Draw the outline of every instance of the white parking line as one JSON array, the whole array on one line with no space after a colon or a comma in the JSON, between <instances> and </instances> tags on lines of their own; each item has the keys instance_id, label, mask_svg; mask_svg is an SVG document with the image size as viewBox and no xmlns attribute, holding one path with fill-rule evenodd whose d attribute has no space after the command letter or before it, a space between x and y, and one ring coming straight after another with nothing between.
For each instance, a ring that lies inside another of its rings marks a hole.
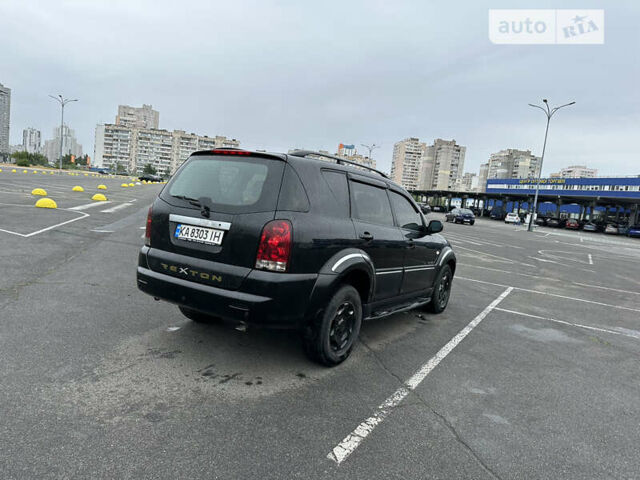
<instances>
[{"instance_id":1,"label":"white parking line","mask_svg":"<svg viewBox=\"0 0 640 480\"><path fill-rule=\"evenodd\" d=\"M563 280L558 279L549 277L545 277L537 275L529 274L522 273L499 269L475 265L464 263L460 263L459 266L462 267L468 267L503 273L511 274L521 276L535 278L547 281L551 281L562 282Z\"/></svg>"},{"instance_id":2,"label":"white parking line","mask_svg":"<svg viewBox=\"0 0 640 480\"><path fill-rule=\"evenodd\" d=\"M589 284L585 284L577 282L571 282L575 285L591 288L601 289L613 291L621 293L630 294L640 295L640 292L636 292L632 291L618 289L614 288L595 285Z\"/></svg>"},{"instance_id":3,"label":"white parking line","mask_svg":"<svg viewBox=\"0 0 640 480\"><path fill-rule=\"evenodd\" d=\"M347 459L367 436L393 411L411 391L415 389L438 364L502 301L514 288L508 286L507 289L490 304L446 344L426 363L419 369L397 390L381 404L373 415L365 420L340 442L327 456L339 465Z\"/></svg>"},{"instance_id":4,"label":"white parking line","mask_svg":"<svg viewBox=\"0 0 640 480\"><path fill-rule=\"evenodd\" d=\"M470 251L479 254L491 257L497 260L495 261L500 261L513 264L516 263L529 267L535 268L535 265L528 264L523 262L521 262L504 257L499 256L476 250L471 249L466 247L458 246L457 248Z\"/></svg>"},{"instance_id":5,"label":"white parking line","mask_svg":"<svg viewBox=\"0 0 640 480\"><path fill-rule=\"evenodd\" d=\"M526 292L545 295L592 304L629 311L640 312L640 309L616 305L573 297L536 290L517 287L512 287L513 289ZM501 287L507 287L507 285L484 281L456 275L455 278L457 279L491 285Z\"/></svg>"},{"instance_id":6,"label":"white parking line","mask_svg":"<svg viewBox=\"0 0 640 480\"><path fill-rule=\"evenodd\" d=\"M615 335L619 335L637 339L639 340L640 336L632 334L612 330L599 327L595 327L586 325L573 323L566 321L530 314L525 313L501 308L495 308L496 311L499 311L538 319L581 328L591 330L603 332Z\"/></svg>"},{"instance_id":7,"label":"white parking line","mask_svg":"<svg viewBox=\"0 0 640 480\"><path fill-rule=\"evenodd\" d=\"M102 201L100 202L94 202L77 206L69 208L69 210L78 211L80 211L84 210L98 206L103 206L107 204L112 203L111 201Z\"/></svg>"},{"instance_id":8,"label":"white parking line","mask_svg":"<svg viewBox=\"0 0 640 480\"><path fill-rule=\"evenodd\" d=\"M592 256L589 252L588 256L588 260L590 265L593 265L593 261Z\"/></svg>"},{"instance_id":9,"label":"white parking line","mask_svg":"<svg viewBox=\"0 0 640 480\"><path fill-rule=\"evenodd\" d=\"M101 213L112 213L116 211L127 207L132 205L132 203L122 203L124 204L117 205L110 208L109 209L101 210Z\"/></svg>"}]
</instances>

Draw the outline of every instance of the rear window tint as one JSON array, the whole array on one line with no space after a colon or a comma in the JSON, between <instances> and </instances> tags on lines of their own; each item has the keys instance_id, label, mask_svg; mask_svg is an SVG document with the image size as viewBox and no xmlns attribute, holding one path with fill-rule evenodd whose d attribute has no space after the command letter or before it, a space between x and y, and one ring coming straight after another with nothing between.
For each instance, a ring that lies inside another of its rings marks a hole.
<instances>
[{"instance_id":1,"label":"rear window tint","mask_svg":"<svg viewBox=\"0 0 640 480\"><path fill-rule=\"evenodd\" d=\"M275 209L282 176L283 162L267 159L235 158L211 156L212 157L196 157L189 160L171 181L163 194L163 199L173 204L185 201L177 198L181 196L197 199L204 197L209 198L216 211L233 213L266 211Z\"/></svg>"}]
</instances>

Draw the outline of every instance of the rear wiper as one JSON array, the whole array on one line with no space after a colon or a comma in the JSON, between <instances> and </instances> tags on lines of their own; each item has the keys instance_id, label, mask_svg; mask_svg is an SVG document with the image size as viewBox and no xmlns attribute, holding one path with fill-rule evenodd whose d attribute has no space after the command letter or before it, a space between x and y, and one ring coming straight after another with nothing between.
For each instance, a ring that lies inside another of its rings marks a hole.
<instances>
[{"instance_id":1,"label":"rear wiper","mask_svg":"<svg viewBox=\"0 0 640 480\"><path fill-rule=\"evenodd\" d=\"M195 206L200 206L200 205L197 199L183 195L171 195L172 197L180 199L189 201L189 203L190 203L194 202L198 204Z\"/></svg>"},{"instance_id":2,"label":"rear wiper","mask_svg":"<svg viewBox=\"0 0 640 480\"><path fill-rule=\"evenodd\" d=\"M211 208L213 204L212 200L208 197L201 197L198 199L182 195L172 195L173 197L185 200L189 202L190 204L201 208L201 214L205 217L209 218Z\"/></svg>"}]
</instances>

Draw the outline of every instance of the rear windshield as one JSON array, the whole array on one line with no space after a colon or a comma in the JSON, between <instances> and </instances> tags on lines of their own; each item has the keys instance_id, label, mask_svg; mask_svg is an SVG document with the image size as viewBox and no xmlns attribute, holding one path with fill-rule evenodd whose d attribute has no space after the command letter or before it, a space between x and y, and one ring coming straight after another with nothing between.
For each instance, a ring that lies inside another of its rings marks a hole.
<instances>
[{"instance_id":1,"label":"rear windshield","mask_svg":"<svg viewBox=\"0 0 640 480\"><path fill-rule=\"evenodd\" d=\"M471 210L467 209L460 209L458 213L461 214L468 214L472 215L474 213Z\"/></svg>"},{"instance_id":2,"label":"rear windshield","mask_svg":"<svg viewBox=\"0 0 640 480\"><path fill-rule=\"evenodd\" d=\"M226 156L200 156L191 158L176 174L163 193L162 198L171 204L178 205L188 204L189 199L199 200L204 196L215 211L234 213L248 213L275 210L279 190L282 177L283 165L282 161L259 158L230 158Z\"/></svg>"}]
</instances>

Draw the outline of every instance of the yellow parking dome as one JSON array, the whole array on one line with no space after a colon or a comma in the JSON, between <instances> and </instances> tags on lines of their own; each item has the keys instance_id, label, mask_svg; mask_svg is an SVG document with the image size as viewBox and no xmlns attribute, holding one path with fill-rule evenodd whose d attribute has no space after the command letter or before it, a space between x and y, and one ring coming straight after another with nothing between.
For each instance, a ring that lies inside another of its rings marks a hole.
<instances>
[{"instance_id":1,"label":"yellow parking dome","mask_svg":"<svg viewBox=\"0 0 640 480\"><path fill-rule=\"evenodd\" d=\"M84 188L81 186L80 186L77 185L72 188L72 191L79 192L84 192Z\"/></svg>"},{"instance_id":2,"label":"yellow parking dome","mask_svg":"<svg viewBox=\"0 0 640 480\"><path fill-rule=\"evenodd\" d=\"M97 193L93 195L91 199L94 201L106 201L107 199L104 194L99 193Z\"/></svg>"},{"instance_id":3,"label":"yellow parking dome","mask_svg":"<svg viewBox=\"0 0 640 480\"><path fill-rule=\"evenodd\" d=\"M29 172L25 169L24 171L23 169L23 173L27 173Z\"/></svg>"},{"instance_id":4,"label":"yellow parking dome","mask_svg":"<svg viewBox=\"0 0 640 480\"><path fill-rule=\"evenodd\" d=\"M33 195L42 196L46 196L47 194L47 193L44 189L40 188L35 188L37 189L33 189L31 193Z\"/></svg>"},{"instance_id":5,"label":"yellow parking dome","mask_svg":"<svg viewBox=\"0 0 640 480\"><path fill-rule=\"evenodd\" d=\"M12 169L11 171L12 173L16 173L16 169Z\"/></svg>"},{"instance_id":6,"label":"yellow parking dome","mask_svg":"<svg viewBox=\"0 0 640 480\"><path fill-rule=\"evenodd\" d=\"M127 183L123 183L122 182L121 187L128 187L129 185Z\"/></svg>"},{"instance_id":7,"label":"yellow parking dome","mask_svg":"<svg viewBox=\"0 0 640 480\"><path fill-rule=\"evenodd\" d=\"M38 172L39 171L35 170L31 173L35 174L38 173Z\"/></svg>"},{"instance_id":8,"label":"yellow parking dome","mask_svg":"<svg viewBox=\"0 0 640 480\"><path fill-rule=\"evenodd\" d=\"M40 199L36 202L35 207L42 208L49 208L53 209L57 208L57 205L55 201L49 198L43 198L41 199Z\"/></svg>"},{"instance_id":9,"label":"yellow parking dome","mask_svg":"<svg viewBox=\"0 0 640 480\"><path fill-rule=\"evenodd\" d=\"M96 187L101 190L105 190L108 188L105 185L101 184Z\"/></svg>"},{"instance_id":10,"label":"yellow parking dome","mask_svg":"<svg viewBox=\"0 0 640 480\"><path fill-rule=\"evenodd\" d=\"M129 183L129 185L128 183L129 187L133 187L134 185L134 183Z\"/></svg>"}]
</instances>

